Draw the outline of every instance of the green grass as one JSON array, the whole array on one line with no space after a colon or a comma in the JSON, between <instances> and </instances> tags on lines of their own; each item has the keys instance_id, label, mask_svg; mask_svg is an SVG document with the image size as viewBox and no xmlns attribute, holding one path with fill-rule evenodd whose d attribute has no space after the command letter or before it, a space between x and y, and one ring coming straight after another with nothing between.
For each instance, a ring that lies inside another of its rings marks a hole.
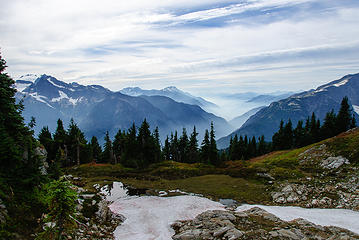
<instances>
[{"instance_id":1,"label":"green grass","mask_svg":"<svg viewBox=\"0 0 359 240\"><path fill-rule=\"evenodd\" d=\"M109 164L96 164L91 163L87 164L84 164L70 168L66 169L65 172L71 174L78 176L87 177L108 176L116 176L121 173L123 173L130 170L125 168L120 164L113 165Z\"/></svg>"},{"instance_id":2,"label":"green grass","mask_svg":"<svg viewBox=\"0 0 359 240\"><path fill-rule=\"evenodd\" d=\"M137 188L148 188L162 190L168 190L179 189L183 191L194 193L202 194L213 199L226 198L234 199L240 202L248 202L248 203L269 201L269 197L265 190L266 186L256 181L249 181L242 178L234 178L227 175L203 175L205 176L192 177L184 179L170 180L163 179L154 181L147 181L130 178L126 179L118 179L123 182Z\"/></svg>"},{"instance_id":3,"label":"green grass","mask_svg":"<svg viewBox=\"0 0 359 240\"><path fill-rule=\"evenodd\" d=\"M348 158L351 162L359 164L359 129L355 130L341 134L335 138L331 139L328 140L326 144L330 150L331 151L337 155L340 155Z\"/></svg>"}]
</instances>

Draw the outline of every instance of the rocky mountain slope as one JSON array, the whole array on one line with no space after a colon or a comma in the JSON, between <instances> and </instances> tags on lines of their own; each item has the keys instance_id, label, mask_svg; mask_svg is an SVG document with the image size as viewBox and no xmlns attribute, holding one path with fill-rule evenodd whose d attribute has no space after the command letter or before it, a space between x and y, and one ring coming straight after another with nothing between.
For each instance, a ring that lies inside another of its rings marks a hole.
<instances>
[{"instance_id":1,"label":"rocky mountain slope","mask_svg":"<svg viewBox=\"0 0 359 240\"><path fill-rule=\"evenodd\" d=\"M272 103L267 107L262 109L248 119L243 125L243 126L226 137L219 139L218 144L219 148L226 148L229 144L230 136L238 135L259 136L264 135L267 141L271 141L272 134L277 131L281 120L288 121L290 118L295 125L298 120L304 120L314 112L321 121L325 116L325 114L333 109L337 112L340 106L340 103L344 96L347 96L355 111L358 111L355 113L358 117L359 95L359 74L355 74L351 75L347 75L338 80L333 81L327 84L321 86L316 89L311 90L293 95L285 99Z\"/></svg>"},{"instance_id":2,"label":"rocky mountain slope","mask_svg":"<svg viewBox=\"0 0 359 240\"><path fill-rule=\"evenodd\" d=\"M260 106L262 107L257 107L252 109L241 115L229 121L229 123L233 126L237 128L240 128L249 118L260 110L266 106Z\"/></svg>"},{"instance_id":3,"label":"rocky mountain slope","mask_svg":"<svg viewBox=\"0 0 359 240\"><path fill-rule=\"evenodd\" d=\"M37 124L35 130L37 133L43 126L48 125L51 131L55 131L57 118L61 118L66 126L72 117L84 131L87 137L96 136L102 139L105 131L110 131L111 136L120 129L128 129L134 121L138 127L145 118L146 118L152 128L159 127L161 137L163 138L172 131L177 130L182 131L183 126L191 130L194 125L198 126L197 131L203 133L205 128L209 128L211 120L213 121L217 132L217 136L228 134L231 130L231 126L223 119L206 112L201 108L193 105L182 103L178 103L167 97L135 97L126 95L119 92L113 92L99 85L94 85L84 86L74 82L69 84L47 75L43 75L39 77L27 75L16 82L15 87L18 88L17 99L23 99L25 108L23 115L28 122L31 116L35 116Z\"/></svg>"}]
</instances>

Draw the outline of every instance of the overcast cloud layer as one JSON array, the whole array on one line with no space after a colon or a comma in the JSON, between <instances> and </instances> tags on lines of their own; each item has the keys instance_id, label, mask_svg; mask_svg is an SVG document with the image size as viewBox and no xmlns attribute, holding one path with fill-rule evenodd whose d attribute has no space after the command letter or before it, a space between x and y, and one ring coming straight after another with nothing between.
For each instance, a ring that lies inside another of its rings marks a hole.
<instances>
[{"instance_id":1,"label":"overcast cloud layer","mask_svg":"<svg viewBox=\"0 0 359 240\"><path fill-rule=\"evenodd\" d=\"M100 1L80 0L0 0L0 41L1 53L8 63L8 72L15 78L26 73L49 74L68 82L77 81L83 84L101 84L115 91L127 86L139 86L145 88L161 88L172 85L198 95L207 96L221 92L242 92L246 91L269 92L280 90L310 89L346 74L359 72L359 0L260 0L232 1L204 0L200 1L186 0L135 0L127 1L105 0Z\"/></svg>"}]
</instances>

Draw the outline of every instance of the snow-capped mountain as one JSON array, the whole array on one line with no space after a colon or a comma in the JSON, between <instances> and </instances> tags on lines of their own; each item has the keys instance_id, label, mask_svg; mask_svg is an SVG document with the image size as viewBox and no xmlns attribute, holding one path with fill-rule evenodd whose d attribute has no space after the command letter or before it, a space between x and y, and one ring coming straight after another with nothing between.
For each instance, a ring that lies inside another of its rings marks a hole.
<instances>
[{"instance_id":1,"label":"snow-capped mountain","mask_svg":"<svg viewBox=\"0 0 359 240\"><path fill-rule=\"evenodd\" d=\"M18 78L18 79L15 84L17 91L21 92L33 83L39 76L34 74L27 74Z\"/></svg>"},{"instance_id":2,"label":"snow-capped mountain","mask_svg":"<svg viewBox=\"0 0 359 240\"><path fill-rule=\"evenodd\" d=\"M23 114L27 122L33 115L36 119L36 126L35 131L37 132L44 126L49 126L50 130L54 131L56 127L57 118L63 119L65 127L72 117L84 131L87 137L96 136L101 139L105 132L108 131L113 135L120 129L128 129L133 122L139 127L145 117L153 128L159 126L161 137L163 138L172 131L176 130L181 131L185 126L190 132L195 124L199 132L204 132L204 128L208 128L213 120L218 136L227 134L232 130L228 123L222 118L206 112L198 106L191 105L177 102L167 97L145 96L141 96L135 97L126 95L119 92L113 92L99 85L92 85L86 86L75 83L66 83L48 75L42 75L34 81L17 80L15 86L19 90L16 94L17 99L23 99L25 108ZM173 113L181 113L177 115Z\"/></svg>"},{"instance_id":3,"label":"snow-capped mountain","mask_svg":"<svg viewBox=\"0 0 359 240\"><path fill-rule=\"evenodd\" d=\"M332 108L336 112L339 110L341 101L343 97L347 96L353 108L355 114L358 116L359 112L359 73L357 74L347 75L340 79L321 86L316 89L314 89L293 95L287 98L270 104L269 106L262 109L248 119L243 125L243 126L226 137L219 139L218 144L219 147L223 148L227 147L231 136L238 135L259 136L264 135L267 141L271 141L272 134L277 131L281 120L285 121L285 122L291 119L295 127L298 120L304 120L314 112L319 119L323 120L327 112L331 111Z\"/></svg>"},{"instance_id":4,"label":"snow-capped mountain","mask_svg":"<svg viewBox=\"0 0 359 240\"><path fill-rule=\"evenodd\" d=\"M197 105L207 110L207 109L212 108L216 106L215 104L204 99L203 98L194 96L189 93L182 91L174 86L170 86L159 90L154 89L150 90L145 90L138 87L128 87L121 90L120 91L121 93L132 96L139 96L143 95L150 96L165 96L170 98L178 102L181 102L194 105Z\"/></svg>"}]
</instances>

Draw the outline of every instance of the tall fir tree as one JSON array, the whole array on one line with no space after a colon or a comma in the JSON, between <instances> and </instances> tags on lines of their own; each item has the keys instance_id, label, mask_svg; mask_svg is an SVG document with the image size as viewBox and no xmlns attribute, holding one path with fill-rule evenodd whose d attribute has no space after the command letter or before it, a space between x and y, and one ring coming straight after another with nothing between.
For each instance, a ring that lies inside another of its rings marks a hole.
<instances>
[{"instance_id":1,"label":"tall fir tree","mask_svg":"<svg viewBox=\"0 0 359 240\"><path fill-rule=\"evenodd\" d=\"M33 136L33 132L24 124L24 120L21 114L23 107L22 102L17 104L15 98L16 91L14 87L15 81L5 72L6 64L0 53L0 150L0 192L2 204L6 206L5 210L7 217L1 219L0 224L0 239L15 239L19 238L26 239L19 235L24 229L34 225L34 219L40 216L34 215L39 212L38 206L40 206L39 200L36 196L35 191L45 180L40 171L40 161L38 155L34 152L37 146L37 142ZM17 236L11 236L11 233L6 230L8 225L10 230L15 230Z\"/></svg>"},{"instance_id":2,"label":"tall fir tree","mask_svg":"<svg viewBox=\"0 0 359 240\"><path fill-rule=\"evenodd\" d=\"M301 120L299 120L296 127L293 131L293 143L294 147L301 147L305 146L305 134L306 136L305 128L303 126L303 121Z\"/></svg>"},{"instance_id":3,"label":"tall fir tree","mask_svg":"<svg viewBox=\"0 0 359 240\"><path fill-rule=\"evenodd\" d=\"M161 144L159 132L159 128L157 127L156 127L152 135L152 136L154 143L154 147L153 145L154 150L154 154L155 154L154 158L154 162L158 162L162 161L161 154Z\"/></svg>"},{"instance_id":4,"label":"tall fir tree","mask_svg":"<svg viewBox=\"0 0 359 240\"><path fill-rule=\"evenodd\" d=\"M124 152L124 148L126 135L125 132L120 129L119 129L114 138L113 145L113 151L114 155L115 163L116 164L120 162L121 162L121 157Z\"/></svg>"},{"instance_id":5,"label":"tall fir tree","mask_svg":"<svg viewBox=\"0 0 359 240\"><path fill-rule=\"evenodd\" d=\"M281 143L282 141L282 149L289 149L293 147L293 131L291 119L289 119L284 128Z\"/></svg>"},{"instance_id":6,"label":"tall fir tree","mask_svg":"<svg viewBox=\"0 0 359 240\"><path fill-rule=\"evenodd\" d=\"M101 161L102 151L101 147L96 136L93 136L91 139L90 143L91 149L91 160L94 162L99 162Z\"/></svg>"},{"instance_id":7,"label":"tall fir tree","mask_svg":"<svg viewBox=\"0 0 359 240\"><path fill-rule=\"evenodd\" d=\"M138 132L137 141L139 149L138 156L139 163L139 167L141 168L145 167L154 162L155 162L154 141L151 135L150 127L146 119L145 118L141 125Z\"/></svg>"},{"instance_id":8,"label":"tall fir tree","mask_svg":"<svg viewBox=\"0 0 359 240\"><path fill-rule=\"evenodd\" d=\"M352 120L352 110L349 104L349 101L347 96L345 96L342 100L339 112L338 112L336 124L337 128L337 130L336 134L338 134L342 132L344 132L350 129L351 124Z\"/></svg>"},{"instance_id":9,"label":"tall fir tree","mask_svg":"<svg viewBox=\"0 0 359 240\"><path fill-rule=\"evenodd\" d=\"M220 160L218 154L217 143L216 145L215 134L214 126L213 122L211 122L210 129L210 142L209 153L210 163L214 165L219 166L221 164L219 160Z\"/></svg>"},{"instance_id":10,"label":"tall fir tree","mask_svg":"<svg viewBox=\"0 0 359 240\"><path fill-rule=\"evenodd\" d=\"M68 137L67 133L64 128L63 123L61 119L58 119L57 122L57 127L53 136L54 142L54 150L56 153L54 154L58 155L58 154L62 155L61 160L62 160L61 164L62 166L66 166L67 165L68 155L67 138Z\"/></svg>"},{"instance_id":11,"label":"tall fir tree","mask_svg":"<svg viewBox=\"0 0 359 240\"><path fill-rule=\"evenodd\" d=\"M201 145L201 162L206 163L210 163L210 138L208 129L206 129L205 132L204 138Z\"/></svg>"},{"instance_id":12,"label":"tall fir tree","mask_svg":"<svg viewBox=\"0 0 359 240\"><path fill-rule=\"evenodd\" d=\"M77 125L73 119L71 119L68 128L67 144L68 148L68 154L70 165L75 165L73 164L80 165L82 161L84 163L88 161L88 158L90 154L87 147L87 142L84 136L84 134Z\"/></svg>"},{"instance_id":13,"label":"tall fir tree","mask_svg":"<svg viewBox=\"0 0 359 240\"><path fill-rule=\"evenodd\" d=\"M181 138L180 136L179 143L179 157L178 161L181 162L187 162L188 156L188 148L189 142L187 133L186 128L183 128Z\"/></svg>"},{"instance_id":14,"label":"tall fir tree","mask_svg":"<svg viewBox=\"0 0 359 240\"><path fill-rule=\"evenodd\" d=\"M170 143L168 135L167 136L165 140L164 146L162 150L163 156L165 160L171 160L171 152Z\"/></svg>"},{"instance_id":15,"label":"tall fir tree","mask_svg":"<svg viewBox=\"0 0 359 240\"><path fill-rule=\"evenodd\" d=\"M54 141L52 138L52 136L48 126L44 126L40 131L38 138L39 142L44 146L47 152L47 160L54 160L55 158L56 153L54 150Z\"/></svg>"},{"instance_id":16,"label":"tall fir tree","mask_svg":"<svg viewBox=\"0 0 359 240\"><path fill-rule=\"evenodd\" d=\"M104 163L114 163L114 159L112 146L112 142L109 135L109 132L107 131L104 138L105 143L104 144L104 149L102 154L102 158L101 162Z\"/></svg>"},{"instance_id":17,"label":"tall fir tree","mask_svg":"<svg viewBox=\"0 0 359 240\"><path fill-rule=\"evenodd\" d=\"M129 167L138 168L139 166L137 161L136 161L138 150L139 152L137 141L137 132L136 127L134 122L130 128L129 128L125 137L123 152L121 159L122 164L127 167Z\"/></svg>"},{"instance_id":18,"label":"tall fir tree","mask_svg":"<svg viewBox=\"0 0 359 240\"><path fill-rule=\"evenodd\" d=\"M335 136L336 132L336 113L335 115L334 110L333 108L330 112L326 113L326 114L323 125L321 128L321 135L322 139L325 139L330 137Z\"/></svg>"},{"instance_id":19,"label":"tall fir tree","mask_svg":"<svg viewBox=\"0 0 359 240\"><path fill-rule=\"evenodd\" d=\"M198 142L197 138L198 134L196 130L196 128L194 125L193 130L193 131L190 136L188 150L188 162L191 163L198 162L199 160Z\"/></svg>"}]
</instances>

